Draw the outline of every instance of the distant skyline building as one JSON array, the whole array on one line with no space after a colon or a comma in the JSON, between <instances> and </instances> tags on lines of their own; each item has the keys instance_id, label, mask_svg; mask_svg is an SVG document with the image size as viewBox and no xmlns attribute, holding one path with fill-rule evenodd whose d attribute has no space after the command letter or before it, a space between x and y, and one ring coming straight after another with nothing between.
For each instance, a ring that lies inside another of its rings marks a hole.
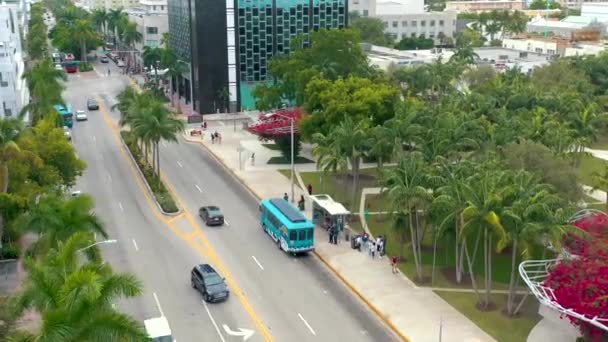
<instances>
[{"instance_id":1,"label":"distant skyline building","mask_svg":"<svg viewBox=\"0 0 608 342\"><path fill-rule=\"evenodd\" d=\"M302 35L306 44L310 32L322 29L346 28L348 8L346 0L241 0L222 2L207 0L177 0L169 3L169 25L171 44L191 67L190 79L185 75L183 87L185 91L188 83L192 84L193 109L202 114L213 113L224 108L223 99L228 94L231 110L254 109L256 104L251 92L257 85L268 80L268 62L272 56L290 53L290 44L293 38Z\"/></svg>"}]
</instances>

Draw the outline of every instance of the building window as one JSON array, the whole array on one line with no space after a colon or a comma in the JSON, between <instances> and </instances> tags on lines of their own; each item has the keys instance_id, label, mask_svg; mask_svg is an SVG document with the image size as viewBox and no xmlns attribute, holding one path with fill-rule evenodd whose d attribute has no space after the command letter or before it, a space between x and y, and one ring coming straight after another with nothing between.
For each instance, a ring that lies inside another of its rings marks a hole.
<instances>
[{"instance_id":1,"label":"building window","mask_svg":"<svg viewBox=\"0 0 608 342\"><path fill-rule=\"evenodd\" d=\"M426 25L426 21L424 20L422 20L420 24L421 24L421 27L425 27Z\"/></svg>"},{"instance_id":2,"label":"building window","mask_svg":"<svg viewBox=\"0 0 608 342\"><path fill-rule=\"evenodd\" d=\"M444 20L439 20L439 26L443 27L444 25Z\"/></svg>"},{"instance_id":3,"label":"building window","mask_svg":"<svg viewBox=\"0 0 608 342\"><path fill-rule=\"evenodd\" d=\"M407 26L407 21L402 21L402 27L407 27L408 25Z\"/></svg>"},{"instance_id":4,"label":"building window","mask_svg":"<svg viewBox=\"0 0 608 342\"><path fill-rule=\"evenodd\" d=\"M410 34L411 38L416 38L416 34L417 33L413 32Z\"/></svg>"},{"instance_id":5,"label":"building window","mask_svg":"<svg viewBox=\"0 0 608 342\"><path fill-rule=\"evenodd\" d=\"M154 11L156 10L156 5L154 5L152 6Z\"/></svg>"},{"instance_id":6,"label":"building window","mask_svg":"<svg viewBox=\"0 0 608 342\"><path fill-rule=\"evenodd\" d=\"M363 10L363 15L364 17L368 17L369 15L369 11L367 10Z\"/></svg>"},{"instance_id":7,"label":"building window","mask_svg":"<svg viewBox=\"0 0 608 342\"><path fill-rule=\"evenodd\" d=\"M430 22L430 26L433 27L435 26L435 20L431 20Z\"/></svg>"},{"instance_id":8,"label":"building window","mask_svg":"<svg viewBox=\"0 0 608 342\"><path fill-rule=\"evenodd\" d=\"M164 11L164 5L159 6L161 7L161 11Z\"/></svg>"},{"instance_id":9,"label":"building window","mask_svg":"<svg viewBox=\"0 0 608 342\"><path fill-rule=\"evenodd\" d=\"M147 34L158 34L158 28L156 27L146 27L146 30Z\"/></svg>"},{"instance_id":10,"label":"building window","mask_svg":"<svg viewBox=\"0 0 608 342\"><path fill-rule=\"evenodd\" d=\"M423 33L421 34L420 35L421 40L422 39L426 39L426 35L427 34Z\"/></svg>"},{"instance_id":11,"label":"building window","mask_svg":"<svg viewBox=\"0 0 608 342\"><path fill-rule=\"evenodd\" d=\"M397 21L393 21L392 23L392 27L395 28L399 27L398 26L398 22Z\"/></svg>"},{"instance_id":12,"label":"building window","mask_svg":"<svg viewBox=\"0 0 608 342\"><path fill-rule=\"evenodd\" d=\"M412 21L411 24L412 27L417 27L417 21Z\"/></svg>"},{"instance_id":13,"label":"building window","mask_svg":"<svg viewBox=\"0 0 608 342\"><path fill-rule=\"evenodd\" d=\"M5 117L9 117L12 116L12 110L6 106L6 102L3 101L3 107L4 115Z\"/></svg>"},{"instance_id":14,"label":"building window","mask_svg":"<svg viewBox=\"0 0 608 342\"><path fill-rule=\"evenodd\" d=\"M146 40L145 45L147 46L154 47L158 47L158 40Z\"/></svg>"},{"instance_id":15,"label":"building window","mask_svg":"<svg viewBox=\"0 0 608 342\"><path fill-rule=\"evenodd\" d=\"M1 72L0 74L0 87L8 87L8 81L5 81L3 78L3 76Z\"/></svg>"},{"instance_id":16,"label":"building window","mask_svg":"<svg viewBox=\"0 0 608 342\"><path fill-rule=\"evenodd\" d=\"M385 21L384 23L384 27L387 28L388 28L388 22Z\"/></svg>"}]
</instances>

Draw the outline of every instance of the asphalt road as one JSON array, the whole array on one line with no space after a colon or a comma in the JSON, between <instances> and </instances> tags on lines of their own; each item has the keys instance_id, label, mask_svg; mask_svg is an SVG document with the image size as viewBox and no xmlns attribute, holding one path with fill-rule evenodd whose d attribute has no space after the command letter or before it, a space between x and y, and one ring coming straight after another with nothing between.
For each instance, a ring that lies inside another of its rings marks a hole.
<instances>
[{"instance_id":1,"label":"asphalt road","mask_svg":"<svg viewBox=\"0 0 608 342\"><path fill-rule=\"evenodd\" d=\"M79 189L93 195L96 200L96 211L104 221L110 234L119 243L102 245L104 256L118 271L135 273L145 286L144 294L136 299L117 303L119 307L141 320L165 314L168 319L176 341L242 341L239 328L256 331L248 341L394 341L396 336L312 255L295 258L279 251L259 227L256 200L205 151L200 146L187 143L165 144L161 147L161 169L185 210L184 214L172 220L160 215L144 191L143 185L135 176L133 165L119 143L115 126L119 114L109 110L116 96L128 82L110 61L110 65L95 65L100 72L78 77L71 74L65 97L75 110L86 108L86 98L101 98L102 110L88 112L89 121L74 124L73 141L80 157L87 162L88 168L78 184ZM233 293L227 302L203 305L200 295L190 288L189 272L193 265L204 262L211 263L226 277ZM202 225L196 214L199 206L211 204L221 206L228 224L223 227L208 228ZM111 68L111 77L107 77L107 68Z\"/></svg>"}]
</instances>

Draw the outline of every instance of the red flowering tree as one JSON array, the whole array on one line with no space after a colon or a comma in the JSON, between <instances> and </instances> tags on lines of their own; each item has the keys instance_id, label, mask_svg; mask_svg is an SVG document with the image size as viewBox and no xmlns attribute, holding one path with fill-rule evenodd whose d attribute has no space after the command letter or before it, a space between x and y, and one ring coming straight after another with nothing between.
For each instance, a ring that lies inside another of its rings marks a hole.
<instances>
[{"instance_id":1,"label":"red flowering tree","mask_svg":"<svg viewBox=\"0 0 608 342\"><path fill-rule=\"evenodd\" d=\"M287 161L291 156L291 125L293 120L294 130L294 157L296 160L300 150L299 122L302 118L302 112L300 107L293 107L295 108L284 109L268 113L261 113L256 122L248 126L248 131L253 134L257 135L262 141L274 141Z\"/></svg>"},{"instance_id":2,"label":"red flowering tree","mask_svg":"<svg viewBox=\"0 0 608 342\"><path fill-rule=\"evenodd\" d=\"M572 223L590 234L585 238L570 236L565 244L571 253L578 256L569 260L564 260L553 267L543 284L552 289L556 301L563 307L592 319L596 317L601 318L608 318L608 218L607 214L591 213ZM604 341L608 336L607 332L587 322L574 317L568 316L571 323L578 327L582 335L592 342Z\"/></svg>"}]
</instances>

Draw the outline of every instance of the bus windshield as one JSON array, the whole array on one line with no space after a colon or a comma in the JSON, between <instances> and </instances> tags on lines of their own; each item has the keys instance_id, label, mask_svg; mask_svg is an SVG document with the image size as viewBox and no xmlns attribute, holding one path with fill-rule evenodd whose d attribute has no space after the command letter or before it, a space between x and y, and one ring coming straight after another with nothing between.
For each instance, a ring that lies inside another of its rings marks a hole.
<instances>
[{"instance_id":1,"label":"bus windshield","mask_svg":"<svg viewBox=\"0 0 608 342\"><path fill-rule=\"evenodd\" d=\"M54 106L55 110L60 114L63 120L63 125L69 127L70 129L73 125L73 114L72 109L70 104L66 104L65 106L58 104Z\"/></svg>"}]
</instances>

